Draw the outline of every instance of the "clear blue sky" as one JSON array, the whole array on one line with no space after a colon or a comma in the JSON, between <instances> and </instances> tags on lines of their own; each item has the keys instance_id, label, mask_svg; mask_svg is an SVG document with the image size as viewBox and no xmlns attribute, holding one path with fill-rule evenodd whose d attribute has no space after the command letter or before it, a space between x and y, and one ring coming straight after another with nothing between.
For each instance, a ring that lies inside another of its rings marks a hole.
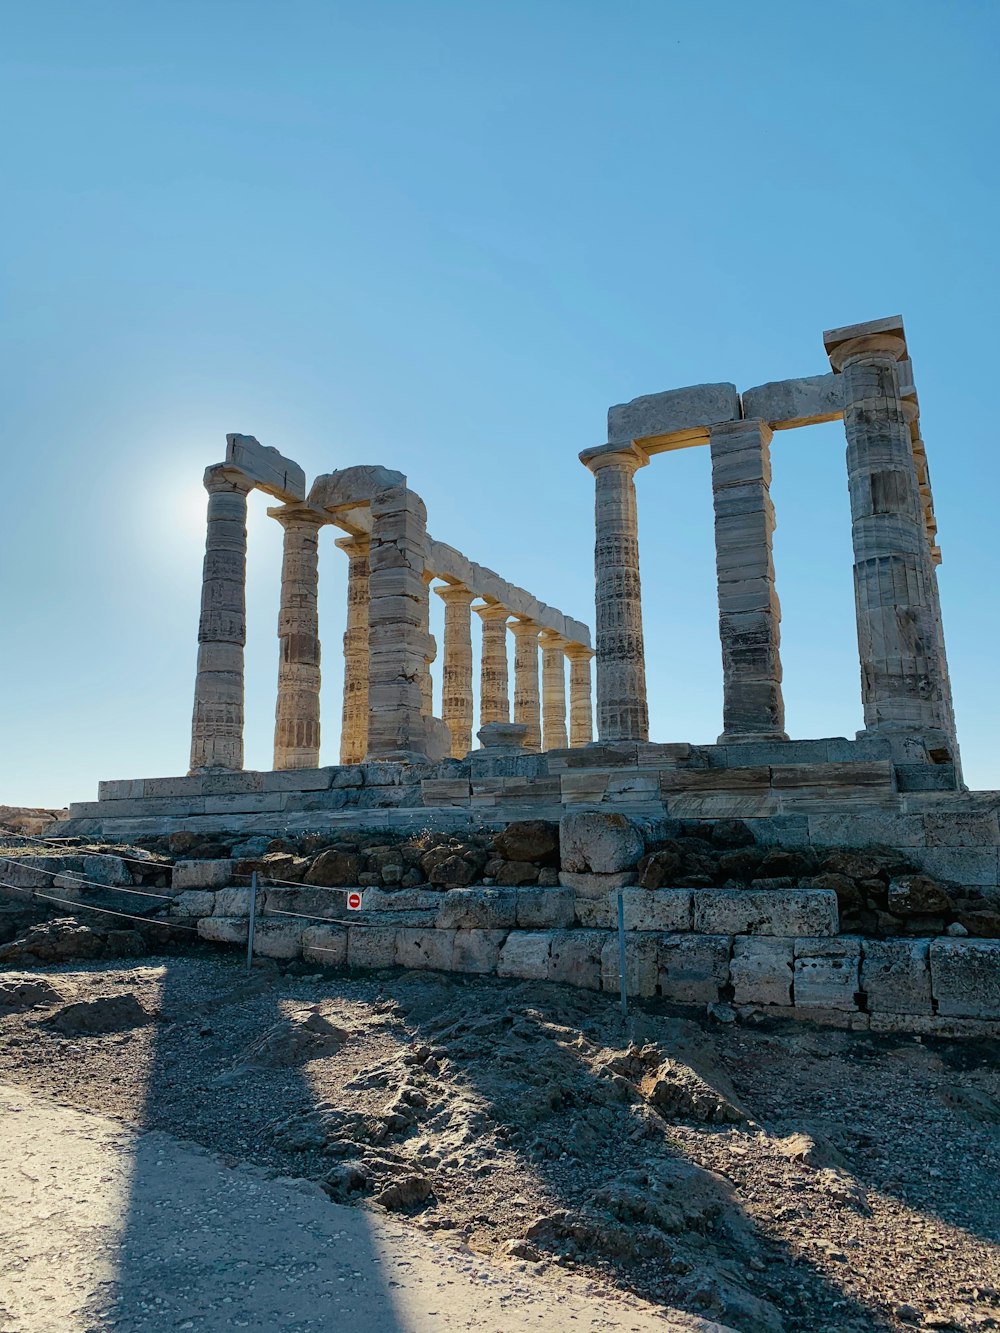
<instances>
[{"instance_id":1,"label":"clear blue sky","mask_svg":"<svg viewBox=\"0 0 1000 1333\"><path fill-rule=\"evenodd\" d=\"M6 500L0 531L3 600L1 801L35 804L94 798L97 778L181 774L187 765L204 524L203 467L222 458L226 431L247 432L299 459L308 475L366 461L403 469L428 504L431 532L570 613L592 621L592 480L575 455L604 438L606 406L640 394L707 380L756 383L824 371L823 328L902 312L907 324L940 523L944 617L967 773L972 785L1000 787L996 350L999 7L991 0L865 0L666 3L517 0L505 4L223 0L36 2L0 6L3 238L0 248L0 394ZM773 494L789 732L796 736L852 735L861 723L842 426L838 423L775 436ZM722 727L708 451L693 449L659 457L637 477L652 728L656 739L712 741ZM251 496L247 766L271 766L280 531ZM328 529L322 542L325 761L337 761L345 561Z\"/></svg>"}]
</instances>

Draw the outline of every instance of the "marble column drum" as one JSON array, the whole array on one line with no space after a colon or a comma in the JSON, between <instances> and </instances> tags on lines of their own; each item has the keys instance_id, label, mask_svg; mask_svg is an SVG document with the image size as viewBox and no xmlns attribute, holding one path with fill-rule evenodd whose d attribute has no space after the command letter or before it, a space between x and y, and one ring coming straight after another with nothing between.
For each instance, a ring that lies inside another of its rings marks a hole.
<instances>
[{"instance_id":1,"label":"marble column drum","mask_svg":"<svg viewBox=\"0 0 1000 1333\"><path fill-rule=\"evenodd\" d=\"M542 751L568 748L568 738L566 722L566 687L565 683L566 661L565 654L566 640L555 632L545 630L539 637L542 665Z\"/></svg>"},{"instance_id":2,"label":"marble column drum","mask_svg":"<svg viewBox=\"0 0 1000 1333\"><path fill-rule=\"evenodd\" d=\"M480 671L480 725L510 722L509 672L507 646L507 624L510 614L504 606L494 603L474 608L482 623Z\"/></svg>"},{"instance_id":3,"label":"marble column drum","mask_svg":"<svg viewBox=\"0 0 1000 1333\"><path fill-rule=\"evenodd\" d=\"M433 656L433 641L428 633L428 586L425 576L427 544L425 506L418 495L405 487L395 487L376 495L371 502L372 525L370 558L368 740L368 758L420 761L427 756L427 729L425 725L423 681L427 663Z\"/></svg>"},{"instance_id":4,"label":"marble column drum","mask_svg":"<svg viewBox=\"0 0 1000 1333\"><path fill-rule=\"evenodd\" d=\"M343 638L344 663L340 747L340 764L356 764L362 762L367 752L368 732L368 629L370 540L366 534L337 539L336 544L348 557L346 629Z\"/></svg>"},{"instance_id":5,"label":"marble column drum","mask_svg":"<svg viewBox=\"0 0 1000 1333\"><path fill-rule=\"evenodd\" d=\"M424 667L421 677L422 716L429 717L433 715L434 707L434 698L433 679L431 668L438 652L436 640L430 633L429 594L426 599L426 618L423 628L426 635L426 649ZM423 577L428 594L434 578L433 573L425 570Z\"/></svg>"},{"instance_id":6,"label":"marble column drum","mask_svg":"<svg viewBox=\"0 0 1000 1333\"><path fill-rule=\"evenodd\" d=\"M237 468L220 465L207 468L203 479L209 496L201 608L198 636L199 646L192 725L190 773L216 769L237 771L243 768L244 692L244 653L246 638L246 604L245 597L247 496L255 483Z\"/></svg>"},{"instance_id":7,"label":"marble column drum","mask_svg":"<svg viewBox=\"0 0 1000 1333\"><path fill-rule=\"evenodd\" d=\"M775 588L772 543L775 520L769 493L771 430L763 420L746 420L713 426L710 431L720 636L723 665L723 733L718 737L719 744L758 740L785 740L780 651L780 607Z\"/></svg>"},{"instance_id":8,"label":"marble column drum","mask_svg":"<svg viewBox=\"0 0 1000 1333\"><path fill-rule=\"evenodd\" d=\"M824 335L831 362L842 381L852 527L857 624L865 730L870 733L949 731L939 633L929 575L929 545L910 437L902 403L897 363L907 353L902 325L880 320L877 326L855 326Z\"/></svg>"},{"instance_id":9,"label":"marble column drum","mask_svg":"<svg viewBox=\"0 0 1000 1333\"><path fill-rule=\"evenodd\" d=\"M647 740L649 728L647 703L637 522L637 505L634 478L635 471L649 460L635 445L588 459L586 465L594 473L596 485L595 528L597 699L598 732L600 740Z\"/></svg>"},{"instance_id":10,"label":"marble column drum","mask_svg":"<svg viewBox=\"0 0 1000 1333\"><path fill-rule=\"evenodd\" d=\"M515 639L514 670L514 722L526 726L524 749L537 752L541 746L541 728L538 661L538 641L539 625L527 620L513 620L509 627Z\"/></svg>"},{"instance_id":11,"label":"marble column drum","mask_svg":"<svg viewBox=\"0 0 1000 1333\"><path fill-rule=\"evenodd\" d=\"M325 515L303 505L269 509L268 513L282 525L284 532L281 595L278 624L279 660L273 763L275 770L318 768L320 749L320 715L321 649L318 624L318 549L319 529L328 521Z\"/></svg>"},{"instance_id":12,"label":"marble column drum","mask_svg":"<svg viewBox=\"0 0 1000 1333\"><path fill-rule=\"evenodd\" d=\"M451 757L462 760L472 748L473 702L473 661L471 627L471 605L474 594L463 585L437 587L435 591L445 604L445 616L442 673L442 718L451 733Z\"/></svg>"},{"instance_id":13,"label":"marble column drum","mask_svg":"<svg viewBox=\"0 0 1000 1333\"><path fill-rule=\"evenodd\" d=\"M580 644L569 643L564 650L570 664L569 681L569 746L575 748L590 744L593 739L593 721L591 663L594 654L593 650Z\"/></svg>"}]
</instances>

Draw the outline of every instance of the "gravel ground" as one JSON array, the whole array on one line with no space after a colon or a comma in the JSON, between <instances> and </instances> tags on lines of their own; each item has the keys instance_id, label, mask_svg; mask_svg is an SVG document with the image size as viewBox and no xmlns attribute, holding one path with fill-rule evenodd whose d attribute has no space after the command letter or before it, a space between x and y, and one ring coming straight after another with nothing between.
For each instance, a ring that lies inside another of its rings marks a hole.
<instances>
[{"instance_id":1,"label":"gravel ground","mask_svg":"<svg viewBox=\"0 0 1000 1333\"><path fill-rule=\"evenodd\" d=\"M130 963L78 963L17 972L55 989L12 996L12 973L1 973L0 1015L0 1079L144 1129L161 1130L276 1175L315 1178L335 1202L375 1210L511 1266L519 1278L547 1280L564 1272L750 1333L926 1329L975 1330L1000 1328L1000 1072L995 1045L881 1037L787 1024L721 1025L659 1005L636 1007L626 1026L607 997L558 987L426 973L326 974L266 966L246 977L235 954L198 951Z\"/></svg>"}]
</instances>

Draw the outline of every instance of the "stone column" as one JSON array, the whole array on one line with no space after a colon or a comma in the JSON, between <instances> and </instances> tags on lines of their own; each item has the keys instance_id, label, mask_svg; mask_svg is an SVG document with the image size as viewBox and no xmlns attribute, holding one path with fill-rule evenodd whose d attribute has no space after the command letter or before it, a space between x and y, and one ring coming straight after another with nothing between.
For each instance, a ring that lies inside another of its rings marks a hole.
<instances>
[{"instance_id":1,"label":"stone column","mask_svg":"<svg viewBox=\"0 0 1000 1333\"><path fill-rule=\"evenodd\" d=\"M570 722L569 745L575 749L589 744L593 741L591 661L594 655L593 650L580 644L570 643L565 647L565 654L570 663L570 704L569 708Z\"/></svg>"},{"instance_id":2,"label":"stone column","mask_svg":"<svg viewBox=\"0 0 1000 1333\"><path fill-rule=\"evenodd\" d=\"M538 625L530 620L513 620L510 625L515 641L514 670L515 674L514 693L514 721L527 727L524 744L525 750L538 751L541 745L539 682L538 665Z\"/></svg>"},{"instance_id":3,"label":"stone column","mask_svg":"<svg viewBox=\"0 0 1000 1333\"><path fill-rule=\"evenodd\" d=\"M278 623L279 660L273 764L275 770L313 768L319 765L320 737L320 716L321 650L318 629L318 532L327 520L325 516L304 505L268 509L268 513L282 525L284 532L281 595Z\"/></svg>"},{"instance_id":4,"label":"stone column","mask_svg":"<svg viewBox=\"0 0 1000 1333\"><path fill-rule=\"evenodd\" d=\"M769 489L771 474L769 447L772 433L766 421L747 420L712 426L710 431L720 632L724 681L723 730L718 743L785 739L780 652L780 607L775 588L772 542L775 520Z\"/></svg>"},{"instance_id":5,"label":"stone column","mask_svg":"<svg viewBox=\"0 0 1000 1333\"><path fill-rule=\"evenodd\" d=\"M420 497L405 487L396 487L376 495L371 502L372 525L370 558L368 753L369 759L415 761L426 759L428 730L425 724L423 679L427 661L432 655L428 642L428 587L424 575L426 560L426 509Z\"/></svg>"},{"instance_id":6,"label":"stone column","mask_svg":"<svg viewBox=\"0 0 1000 1333\"><path fill-rule=\"evenodd\" d=\"M421 680L422 716L431 717L434 711L432 665L436 658L437 648L436 640L430 633L429 590L435 575L425 570L423 576L426 589L425 602L426 617L422 628L426 636L426 648L424 664Z\"/></svg>"},{"instance_id":7,"label":"stone column","mask_svg":"<svg viewBox=\"0 0 1000 1333\"><path fill-rule=\"evenodd\" d=\"M542 751L568 748L568 742L566 722L565 649L567 642L560 634L545 629L539 637L542 653Z\"/></svg>"},{"instance_id":8,"label":"stone column","mask_svg":"<svg viewBox=\"0 0 1000 1333\"><path fill-rule=\"evenodd\" d=\"M910 437L900 392L897 362L907 354L902 322L895 319L831 331L823 336L834 370L841 373L854 550L854 578L865 731L873 734L948 731L943 671L930 577L930 552Z\"/></svg>"},{"instance_id":9,"label":"stone column","mask_svg":"<svg viewBox=\"0 0 1000 1333\"><path fill-rule=\"evenodd\" d=\"M243 768L244 684L246 539L247 496L255 483L240 470L223 464L207 468L203 480L209 495L201 609L198 634L199 646L192 726L190 773L214 769L239 770Z\"/></svg>"},{"instance_id":10,"label":"stone column","mask_svg":"<svg viewBox=\"0 0 1000 1333\"><path fill-rule=\"evenodd\" d=\"M345 765L362 763L368 750L369 634L369 564L370 540L366 534L338 539L336 545L346 553L349 559L347 590L347 623L343 639L344 661L343 696L340 753L340 763Z\"/></svg>"},{"instance_id":11,"label":"stone column","mask_svg":"<svg viewBox=\"0 0 1000 1333\"><path fill-rule=\"evenodd\" d=\"M500 604L494 603L474 608L482 621L481 669L480 676L480 724L510 723L510 707L507 644L506 639L509 610Z\"/></svg>"},{"instance_id":12,"label":"stone column","mask_svg":"<svg viewBox=\"0 0 1000 1333\"><path fill-rule=\"evenodd\" d=\"M601 741L649 739L637 530L637 507L633 473L649 460L634 444L606 453L595 453L584 460L596 478L596 535L595 550L597 693L598 730Z\"/></svg>"},{"instance_id":13,"label":"stone column","mask_svg":"<svg viewBox=\"0 0 1000 1333\"><path fill-rule=\"evenodd\" d=\"M451 733L451 757L463 759L471 750L473 715L473 664L471 626L471 604L474 594L462 584L435 588L445 605L442 689L442 718Z\"/></svg>"}]
</instances>

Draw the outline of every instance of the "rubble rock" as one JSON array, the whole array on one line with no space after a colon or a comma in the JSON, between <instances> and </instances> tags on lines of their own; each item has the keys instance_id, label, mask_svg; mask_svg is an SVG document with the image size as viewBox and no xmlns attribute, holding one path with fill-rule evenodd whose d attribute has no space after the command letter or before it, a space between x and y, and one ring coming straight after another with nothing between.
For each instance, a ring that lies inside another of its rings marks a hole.
<instances>
[{"instance_id":1,"label":"rubble rock","mask_svg":"<svg viewBox=\"0 0 1000 1333\"><path fill-rule=\"evenodd\" d=\"M510 823L504 830L495 835L493 843L498 855L506 860L514 862L536 862L540 864L557 865L559 855L559 826L554 822L538 820L523 820Z\"/></svg>"},{"instance_id":2,"label":"rubble rock","mask_svg":"<svg viewBox=\"0 0 1000 1333\"><path fill-rule=\"evenodd\" d=\"M108 1032L129 1030L154 1021L153 1017L141 1004L133 992L109 997L99 997L91 1000L72 1003L64 1006L42 1021L46 1024L67 1035L95 1035Z\"/></svg>"}]
</instances>

